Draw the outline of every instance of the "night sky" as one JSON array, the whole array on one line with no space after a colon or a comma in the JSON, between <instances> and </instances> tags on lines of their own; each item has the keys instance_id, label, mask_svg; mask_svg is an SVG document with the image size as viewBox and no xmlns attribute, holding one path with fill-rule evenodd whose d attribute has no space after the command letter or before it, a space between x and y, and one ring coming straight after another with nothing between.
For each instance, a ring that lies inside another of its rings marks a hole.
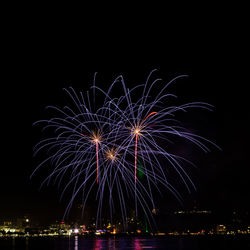
<instances>
[{"instance_id":1,"label":"night sky","mask_svg":"<svg viewBox=\"0 0 250 250\"><path fill-rule=\"evenodd\" d=\"M63 87L71 86L80 91L87 91L92 83L94 72L98 72L96 84L106 89L118 74L123 74L128 86L144 82L151 69L158 69L156 76L161 77L166 83L174 77L181 74L188 74L189 78L171 87L171 92L178 95L178 100L182 103L189 101L203 101L215 105L214 112L202 111L191 112L190 116L185 117L186 123L201 135L217 143L222 148L222 152L211 147L213 152L206 154L194 149L188 153L192 161L197 165L198 169L192 171L191 175L197 186L198 190L186 195L184 208L190 208L196 203L199 207L216 210L249 209L249 144L250 140L249 123L249 60L244 31L235 26L229 16L220 17L214 13L216 20L211 21L211 15L197 15L196 21L190 21L186 15L181 19L166 20L164 15L156 15L142 19L134 17L134 22L121 21L113 26L114 20L90 25L84 24L81 31L75 33L68 27L60 28L51 24L49 29L44 28L42 23L37 26L27 54L21 58L8 69L3 80L6 90L1 93L4 99L2 121L4 128L2 132L5 139L3 145L0 181L0 221L14 218L28 214L41 221L54 221L62 216L66 202L59 203L59 192L55 186L45 187L39 192L39 186L44 176L36 175L31 181L29 177L39 160L32 158L32 148L42 137L40 130L31 126L36 120L46 118L48 114L45 110L46 105L64 105L65 92L61 91ZM170 198L160 206L171 209L180 207L174 199ZM176 150L185 151L185 143ZM23 63L28 61L28 66Z\"/></svg>"}]
</instances>

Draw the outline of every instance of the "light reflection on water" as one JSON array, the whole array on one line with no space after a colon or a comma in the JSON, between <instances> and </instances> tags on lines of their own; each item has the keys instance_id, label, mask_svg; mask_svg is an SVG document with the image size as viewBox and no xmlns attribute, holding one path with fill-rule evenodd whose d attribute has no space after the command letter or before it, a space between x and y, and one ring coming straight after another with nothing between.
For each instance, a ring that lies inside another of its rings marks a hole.
<instances>
[{"instance_id":1,"label":"light reflection on water","mask_svg":"<svg viewBox=\"0 0 250 250\"><path fill-rule=\"evenodd\" d=\"M133 249L137 250L148 249L155 249L178 250L201 250L205 249L208 250L221 249L234 250L239 249L239 239L235 238L190 238L149 238L131 237L129 238L116 237L112 238L105 238L87 239L83 239L75 240L75 248L69 248L68 250L72 249L76 250L95 249L95 250L102 249L114 250L119 249ZM249 239L240 240L241 246L241 250L249 249L248 247L250 246ZM61 250L61 248L57 248Z\"/></svg>"},{"instance_id":2,"label":"light reflection on water","mask_svg":"<svg viewBox=\"0 0 250 250\"><path fill-rule=\"evenodd\" d=\"M133 249L137 250L146 249L155 249L178 250L201 250L205 249L208 250L221 249L234 250L238 249L242 250L249 249L250 241L248 237L243 238L237 237L186 237L182 238L176 237L170 237L154 238L149 237L145 238L141 237L123 237L91 238L83 238L79 236L72 237L66 237L62 238L52 237L40 237L12 238L0 238L0 249L7 250L7 249L16 250L65 250L106 249L110 250L123 249Z\"/></svg>"},{"instance_id":3,"label":"light reflection on water","mask_svg":"<svg viewBox=\"0 0 250 250\"><path fill-rule=\"evenodd\" d=\"M70 247L70 244L68 250L75 249L73 250L95 249L95 250L102 249L114 250L119 249L133 249L137 250L148 249L163 249L176 250L180 250L191 249L189 248L185 248L182 243L181 238L178 243L176 241L173 245L173 243L167 242L165 240L149 238L107 238L85 239L80 239L78 242L78 236L75 236L74 243L74 248Z\"/></svg>"},{"instance_id":4,"label":"light reflection on water","mask_svg":"<svg viewBox=\"0 0 250 250\"><path fill-rule=\"evenodd\" d=\"M78 250L78 236L75 236L74 246L74 250Z\"/></svg>"}]
</instances>

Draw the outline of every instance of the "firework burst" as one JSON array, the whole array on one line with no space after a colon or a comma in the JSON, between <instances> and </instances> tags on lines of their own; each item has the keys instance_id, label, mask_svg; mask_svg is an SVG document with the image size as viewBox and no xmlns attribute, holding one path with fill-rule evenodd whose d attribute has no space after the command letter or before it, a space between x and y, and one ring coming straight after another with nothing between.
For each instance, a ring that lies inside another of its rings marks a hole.
<instances>
[{"instance_id":1,"label":"firework burst","mask_svg":"<svg viewBox=\"0 0 250 250\"><path fill-rule=\"evenodd\" d=\"M177 106L167 106L166 101L170 98L176 98L176 96L167 92L168 86L177 80L188 76L182 74L161 87L162 79L151 80L154 69L144 84L128 89L122 76L117 77L106 92L94 84L92 88L94 96L92 101L88 91L85 96L81 91L78 95L73 88L65 89L72 102L71 106L60 107L48 106L57 115L47 120L41 120L34 123L43 125L44 129L54 128L54 135L39 142L34 149L35 155L44 150L48 152L49 156L37 166L31 176L42 166L53 165L53 170L41 184L50 183L52 179L60 185L64 184L61 197L71 186L72 195L64 215L68 214L77 195L82 194L83 212L90 195L93 195L95 190L96 201L98 205L96 220L96 226L101 217L103 202L108 203L111 219L114 212L119 206L124 224L126 224L127 212L126 204L129 199L133 198L137 216L138 210L138 205L149 222L152 216L151 210L155 208L153 189L160 191L159 185L168 189L180 201L181 196L174 186L167 174L168 168L173 168L189 192L196 187L185 170L183 163L193 165L189 160L168 151L166 147L173 137L180 137L191 142L206 152L210 151L208 147L209 144L218 148L214 143L185 129L175 117L178 111L186 111L192 108L200 108L212 111L212 105L202 102L193 102ZM98 95L98 99L103 98L102 104L99 108L95 109L96 92ZM121 84L122 89L118 96L114 95L114 86ZM138 178L138 163L140 167L140 172L145 178ZM156 95L151 92L155 88L160 89ZM119 205L114 202L114 197L117 197ZM104 199L107 195L108 199Z\"/></svg>"}]
</instances>

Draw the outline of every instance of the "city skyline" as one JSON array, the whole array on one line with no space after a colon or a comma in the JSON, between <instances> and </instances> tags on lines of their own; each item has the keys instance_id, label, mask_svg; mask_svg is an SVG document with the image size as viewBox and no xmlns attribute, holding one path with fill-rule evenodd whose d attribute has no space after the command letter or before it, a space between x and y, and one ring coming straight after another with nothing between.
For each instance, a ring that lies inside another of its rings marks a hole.
<instances>
[{"instance_id":1,"label":"city skyline","mask_svg":"<svg viewBox=\"0 0 250 250\"><path fill-rule=\"evenodd\" d=\"M39 224L27 216L10 221L6 221L0 224L0 237L22 237L37 236L35 237L46 236L54 237L61 236L89 236L93 237L98 236L110 236L114 235L121 236L182 236L227 235L228 236L242 235L246 235L250 234L250 217L248 212L236 212L228 213L228 210L223 214L216 214L210 210L203 210L194 209L190 210L181 210L168 212L164 222L154 228L150 227L146 220L142 218L140 219L135 216L125 218L127 221L125 227L121 220L112 221L103 218L101 224L96 226L94 217L89 219L88 221L54 221L50 223ZM156 221L162 220L161 214L154 213Z\"/></svg>"}]
</instances>

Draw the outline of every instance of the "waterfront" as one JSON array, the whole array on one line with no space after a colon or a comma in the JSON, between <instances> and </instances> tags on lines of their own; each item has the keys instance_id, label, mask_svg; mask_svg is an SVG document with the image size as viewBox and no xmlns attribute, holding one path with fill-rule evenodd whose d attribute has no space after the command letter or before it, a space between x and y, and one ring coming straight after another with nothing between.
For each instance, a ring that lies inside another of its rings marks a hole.
<instances>
[{"instance_id":1,"label":"waterfront","mask_svg":"<svg viewBox=\"0 0 250 250\"><path fill-rule=\"evenodd\" d=\"M73 237L63 237L59 238L51 237L28 237L6 238L0 238L0 249L9 250L51 250L74 250L97 249L134 249L138 250L143 249L156 249L179 250L207 250L218 249L222 250L225 249L229 250L238 249L244 250L250 248L250 237L247 235L243 236L228 236L218 235L216 236L207 236L167 237L166 236L162 237L105 237L85 238L77 236Z\"/></svg>"}]
</instances>

